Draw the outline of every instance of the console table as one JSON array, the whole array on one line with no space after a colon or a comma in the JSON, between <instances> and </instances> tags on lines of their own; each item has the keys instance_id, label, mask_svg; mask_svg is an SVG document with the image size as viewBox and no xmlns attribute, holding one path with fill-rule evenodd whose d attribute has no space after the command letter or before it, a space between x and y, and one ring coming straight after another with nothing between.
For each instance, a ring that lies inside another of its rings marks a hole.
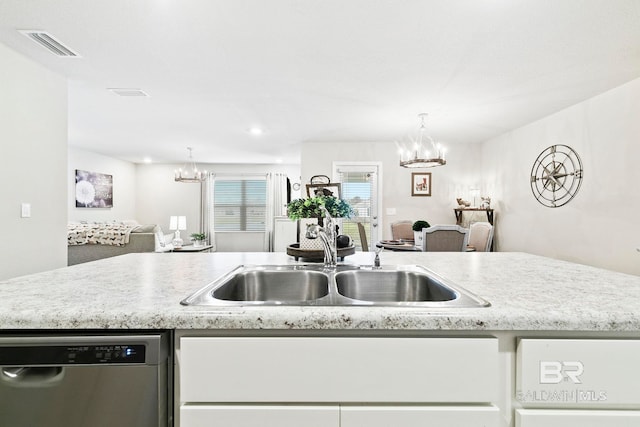
<instances>
[{"instance_id":1,"label":"console table","mask_svg":"<svg viewBox=\"0 0 640 427\"><path fill-rule=\"evenodd\" d=\"M488 221L491 225L494 225L494 209L474 208L455 208L454 211L456 218L456 225L462 225L462 218L463 212L468 211L482 211L486 212L487 217Z\"/></svg>"}]
</instances>

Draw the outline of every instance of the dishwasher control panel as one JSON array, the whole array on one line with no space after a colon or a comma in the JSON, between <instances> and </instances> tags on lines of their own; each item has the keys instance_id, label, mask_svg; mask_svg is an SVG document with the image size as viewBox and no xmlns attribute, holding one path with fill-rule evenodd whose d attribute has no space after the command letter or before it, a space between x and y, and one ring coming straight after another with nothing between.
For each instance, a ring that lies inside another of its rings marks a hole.
<instances>
[{"instance_id":1,"label":"dishwasher control panel","mask_svg":"<svg viewBox=\"0 0 640 427\"><path fill-rule=\"evenodd\" d=\"M111 364L145 364L146 346L143 344L83 344L81 345L49 345L27 346L0 346L0 366L17 365L58 365Z\"/></svg>"}]
</instances>

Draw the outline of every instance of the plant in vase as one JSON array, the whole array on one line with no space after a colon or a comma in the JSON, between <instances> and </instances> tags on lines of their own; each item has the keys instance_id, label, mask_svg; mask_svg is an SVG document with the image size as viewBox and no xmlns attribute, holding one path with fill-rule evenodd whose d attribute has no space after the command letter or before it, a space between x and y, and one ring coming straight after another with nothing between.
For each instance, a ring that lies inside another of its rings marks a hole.
<instances>
[{"instance_id":1,"label":"plant in vase","mask_svg":"<svg viewBox=\"0 0 640 427\"><path fill-rule=\"evenodd\" d=\"M324 214L320 207L324 206L332 217L337 218L348 218L355 214L349 203L342 199L332 196L315 196L305 199L296 199L291 201L287 206L287 214L290 219L295 220L302 220L310 218L316 218L319 226L324 226ZM300 249L322 249L320 239L310 240L304 238L304 232L300 232Z\"/></svg>"},{"instance_id":2,"label":"plant in vase","mask_svg":"<svg viewBox=\"0 0 640 427\"><path fill-rule=\"evenodd\" d=\"M420 247L422 247L422 229L425 228L429 228L430 224L426 221L422 220L418 220L413 223L412 228L414 232L414 245Z\"/></svg>"},{"instance_id":3,"label":"plant in vase","mask_svg":"<svg viewBox=\"0 0 640 427\"><path fill-rule=\"evenodd\" d=\"M190 235L191 239L194 243L194 246L198 247L205 246L206 233L194 233Z\"/></svg>"}]
</instances>

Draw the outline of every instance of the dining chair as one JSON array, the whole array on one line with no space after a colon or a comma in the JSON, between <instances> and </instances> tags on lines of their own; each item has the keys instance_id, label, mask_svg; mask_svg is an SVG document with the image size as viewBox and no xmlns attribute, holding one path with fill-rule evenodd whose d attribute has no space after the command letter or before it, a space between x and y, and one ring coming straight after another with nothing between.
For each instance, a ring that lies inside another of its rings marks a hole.
<instances>
[{"instance_id":1,"label":"dining chair","mask_svg":"<svg viewBox=\"0 0 640 427\"><path fill-rule=\"evenodd\" d=\"M357 225L360 238L361 245L361 249L364 253L369 251L369 247L367 239L366 232L364 225L360 222L357 222Z\"/></svg>"},{"instance_id":2,"label":"dining chair","mask_svg":"<svg viewBox=\"0 0 640 427\"><path fill-rule=\"evenodd\" d=\"M467 250L481 252L490 252L493 238L494 228L489 222L475 222L470 225L469 229L469 233Z\"/></svg>"},{"instance_id":3,"label":"dining chair","mask_svg":"<svg viewBox=\"0 0 640 427\"><path fill-rule=\"evenodd\" d=\"M466 251L468 235L468 229L455 225L435 225L428 228L424 228L422 231L422 251L441 252L462 252Z\"/></svg>"},{"instance_id":4,"label":"dining chair","mask_svg":"<svg viewBox=\"0 0 640 427\"><path fill-rule=\"evenodd\" d=\"M413 221L407 220L402 220L391 223L391 232L393 240L414 240L414 235L412 227L413 225Z\"/></svg>"}]
</instances>

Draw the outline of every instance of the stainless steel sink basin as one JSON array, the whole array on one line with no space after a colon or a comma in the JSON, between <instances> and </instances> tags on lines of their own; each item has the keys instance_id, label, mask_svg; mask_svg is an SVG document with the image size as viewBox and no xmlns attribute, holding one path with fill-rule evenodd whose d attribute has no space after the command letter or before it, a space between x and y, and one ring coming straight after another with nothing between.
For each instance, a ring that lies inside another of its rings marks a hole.
<instances>
[{"instance_id":1,"label":"stainless steel sink basin","mask_svg":"<svg viewBox=\"0 0 640 427\"><path fill-rule=\"evenodd\" d=\"M216 299L230 301L279 302L288 302L297 303L305 301L318 299L327 295L329 291L329 277L321 272L315 271L285 270L259 270L255 271L240 271L221 285L213 290L212 297Z\"/></svg>"},{"instance_id":2,"label":"stainless steel sink basin","mask_svg":"<svg viewBox=\"0 0 640 427\"><path fill-rule=\"evenodd\" d=\"M386 266L379 268L368 266L340 265L335 271L323 269L321 265L296 264L292 265L266 266L241 266L210 283L182 301L182 305L221 306L283 305L301 306L306 305L331 306L397 306L433 308L457 308L490 306L489 303L421 266Z\"/></svg>"},{"instance_id":3,"label":"stainless steel sink basin","mask_svg":"<svg viewBox=\"0 0 640 427\"><path fill-rule=\"evenodd\" d=\"M294 265L272 266L263 265L261 266L240 266L202 288L181 302L184 305L205 305L209 306L226 305L316 305L321 301L329 296L331 277L323 272L322 266L316 265Z\"/></svg>"},{"instance_id":4,"label":"stainless steel sink basin","mask_svg":"<svg viewBox=\"0 0 640 427\"><path fill-rule=\"evenodd\" d=\"M338 272L335 277L338 294L352 299L376 302L408 302L431 301L454 301L458 296L454 290L446 286L432 276L412 271L390 271L367 270L363 271Z\"/></svg>"}]
</instances>

